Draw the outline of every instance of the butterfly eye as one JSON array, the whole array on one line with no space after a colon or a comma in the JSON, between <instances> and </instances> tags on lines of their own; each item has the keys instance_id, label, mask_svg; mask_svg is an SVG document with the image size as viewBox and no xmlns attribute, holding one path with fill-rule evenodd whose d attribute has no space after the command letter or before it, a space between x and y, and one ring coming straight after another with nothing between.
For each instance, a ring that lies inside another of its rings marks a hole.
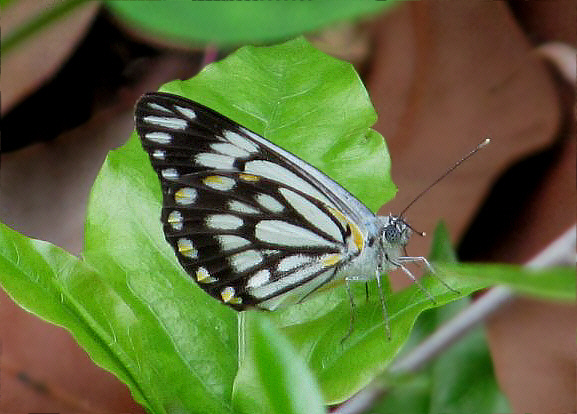
<instances>
[{"instance_id":1,"label":"butterfly eye","mask_svg":"<svg viewBox=\"0 0 577 414\"><path fill-rule=\"evenodd\" d=\"M396 245L400 243L401 237L402 236L401 231L394 222L385 227L383 234L383 237L386 242L392 245Z\"/></svg>"}]
</instances>

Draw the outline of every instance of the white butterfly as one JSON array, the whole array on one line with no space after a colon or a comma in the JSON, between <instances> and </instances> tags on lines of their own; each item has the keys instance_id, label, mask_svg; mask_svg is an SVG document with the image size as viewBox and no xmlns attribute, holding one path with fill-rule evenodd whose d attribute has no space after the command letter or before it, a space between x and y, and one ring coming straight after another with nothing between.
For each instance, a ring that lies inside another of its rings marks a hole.
<instances>
[{"instance_id":1,"label":"white butterfly","mask_svg":"<svg viewBox=\"0 0 577 414\"><path fill-rule=\"evenodd\" d=\"M222 115L193 101L168 93L148 93L136 105L136 129L160 179L164 197L162 219L166 239L172 246L180 263L193 279L209 294L237 310L254 307L272 310L282 305L300 302L319 289L344 280L353 308L354 304L349 283L376 278L384 311L386 332L390 336L384 297L380 283L380 276L386 269L399 268L416 281L404 264L408 262L421 262L430 269L430 265L424 257L407 257L402 254L411 234L409 225L399 216L377 216L345 189L320 171L304 161ZM352 330L354 309L351 309L351 324L348 336Z\"/></svg>"}]
</instances>

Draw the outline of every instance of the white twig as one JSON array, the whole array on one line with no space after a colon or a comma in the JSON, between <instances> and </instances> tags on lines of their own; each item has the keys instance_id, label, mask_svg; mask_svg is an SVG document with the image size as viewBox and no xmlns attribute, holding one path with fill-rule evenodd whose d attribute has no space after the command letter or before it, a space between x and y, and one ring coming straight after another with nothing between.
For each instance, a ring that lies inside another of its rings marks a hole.
<instances>
[{"instance_id":1,"label":"white twig","mask_svg":"<svg viewBox=\"0 0 577 414\"><path fill-rule=\"evenodd\" d=\"M490 290L464 310L442 326L424 341L405 356L395 361L389 368L389 372L395 374L402 374L416 372L433 359L444 351L484 320L515 298L513 291L507 287L499 286ZM526 264L530 268L542 268L555 265L575 264L577 258L576 249L577 227L574 225L561 236ZM361 413L368 409L381 397L388 392L388 388L374 383L362 390L335 410L333 414L354 414Z\"/></svg>"}]
</instances>

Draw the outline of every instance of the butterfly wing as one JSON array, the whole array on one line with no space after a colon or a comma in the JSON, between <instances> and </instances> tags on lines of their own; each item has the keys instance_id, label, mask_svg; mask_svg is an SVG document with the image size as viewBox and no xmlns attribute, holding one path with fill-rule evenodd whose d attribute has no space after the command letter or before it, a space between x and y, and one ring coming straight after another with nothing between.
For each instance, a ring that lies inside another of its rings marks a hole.
<instances>
[{"instance_id":1,"label":"butterfly wing","mask_svg":"<svg viewBox=\"0 0 577 414\"><path fill-rule=\"evenodd\" d=\"M143 96L136 106L136 127L153 166L160 178L164 197L162 218L166 238L171 243L181 264L203 289L220 300L238 309L255 306L272 309L288 297L298 300L333 278L338 269L360 253L366 237L362 224L363 215L373 215L367 208L339 185L309 164L220 114L195 102L171 94L151 93Z\"/></svg>"}]
</instances>

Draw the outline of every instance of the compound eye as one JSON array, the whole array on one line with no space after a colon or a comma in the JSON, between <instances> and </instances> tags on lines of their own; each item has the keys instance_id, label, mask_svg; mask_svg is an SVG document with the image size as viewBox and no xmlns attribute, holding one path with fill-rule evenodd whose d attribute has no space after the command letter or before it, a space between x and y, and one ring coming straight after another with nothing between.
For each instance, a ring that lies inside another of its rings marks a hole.
<instances>
[{"instance_id":1,"label":"compound eye","mask_svg":"<svg viewBox=\"0 0 577 414\"><path fill-rule=\"evenodd\" d=\"M401 233L395 224L391 224L387 226L386 226L384 230L384 237L387 242L393 245L398 244L399 244L401 237Z\"/></svg>"}]
</instances>

